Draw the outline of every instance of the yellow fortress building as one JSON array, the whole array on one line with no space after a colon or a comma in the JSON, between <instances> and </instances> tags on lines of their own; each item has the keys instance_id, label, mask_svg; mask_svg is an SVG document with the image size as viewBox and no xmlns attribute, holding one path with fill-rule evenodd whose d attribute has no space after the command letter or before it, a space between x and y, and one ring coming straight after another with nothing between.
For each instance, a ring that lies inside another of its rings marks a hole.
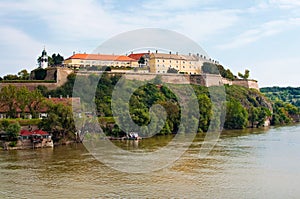
<instances>
[{"instance_id":1,"label":"yellow fortress building","mask_svg":"<svg viewBox=\"0 0 300 199\"><path fill-rule=\"evenodd\" d=\"M204 62L217 63L219 62L209 59L208 60L205 56L197 54L193 54L189 53L189 55L181 55L177 53L176 54L168 53L159 53L156 51L155 53L151 53L150 56L149 65L150 69L150 73L168 73L168 70L173 69L177 69L178 73L189 74L201 74L201 68Z\"/></svg>"}]
</instances>

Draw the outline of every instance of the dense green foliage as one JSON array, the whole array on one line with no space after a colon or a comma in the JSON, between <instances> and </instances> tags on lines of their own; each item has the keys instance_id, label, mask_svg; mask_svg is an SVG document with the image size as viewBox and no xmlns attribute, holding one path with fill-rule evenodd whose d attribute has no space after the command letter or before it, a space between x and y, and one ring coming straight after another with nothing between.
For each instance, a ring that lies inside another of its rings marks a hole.
<instances>
[{"instance_id":1,"label":"dense green foliage","mask_svg":"<svg viewBox=\"0 0 300 199\"><path fill-rule=\"evenodd\" d=\"M268 87L266 88L262 88L261 91L263 93L273 102L273 116L271 121L273 125L277 125L289 123L296 121L297 122L299 121L300 107L300 88L296 88L288 87L284 88L276 87Z\"/></svg>"},{"instance_id":2,"label":"dense green foliage","mask_svg":"<svg viewBox=\"0 0 300 199\"><path fill-rule=\"evenodd\" d=\"M73 118L73 114L72 109L70 106L66 106L62 104L55 104L49 103L47 104L48 108L48 117L41 119L43 120L39 123L38 127L42 129L52 133L54 141L74 139L76 130L75 125Z\"/></svg>"},{"instance_id":3,"label":"dense green foliage","mask_svg":"<svg viewBox=\"0 0 300 199\"><path fill-rule=\"evenodd\" d=\"M208 63L210 62L204 62L202 67L202 71L203 73L214 74L220 74L222 77L232 80L236 79L237 77L233 75L233 74L229 69L225 69L222 65L218 64Z\"/></svg>"},{"instance_id":4,"label":"dense green foliage","mask_svg":"<svg viewBox=\"0 0 300 199\"><path fill-rule=\"evenodd\" d=\"M0 80L10 81L13 80L25 81L29 80L29 77L30 75L26 69L21 70L19 73L18 71L18 75L10 74L7 75L2 78L0 78Z\"/></svg>"},{"instance_id":5,"label":"dense green foliage","mask_svg":"<svg viewBox=\"0 0 300 199\"><path fill-rule=\"evenodd\" d=\"M37 118L38 116L38 110L41 106L43 101L43 97L41 93L37 90L33 91L29 91L26 87L22 87L18 88L12 85L7 85L9 86L2 87L0 91L0 106L4 109L6 110L6 114L8 118L17 118L19 115L17 114L19 109L20 110L20 117L23 118L25 117L25 109L28 109L33 118Z\"/></svg>"},{"instance_id":6,"label":"dense green foliage","mask_svg":"<svg viewBox=\"0 0 300 199\"><path fill-rule=\"evenodd\" d=\"M173 68L169 67L171 68L168 68L167 73L175 73L175 74L179 72L177 69Z\"/></svg>"},{"instance_id":7,"label":"dense green foliage","mask_svg":"<svg viewBox=\"0 0 300 199\"><path fill-rule=\"evenodd\" d=\"M289 103L296 106L300 108L300 88L286 87L264 87L266 88L261 88L260 91L273 101L277 101L280 100L284 102Z\"/></svg>"},{"instance_id":8,"label":"dense green foliage","mask_svg":"<svg viewBox=\"0 0 300 199\"><path fill-rule=\"evenodd\" d=\"M21 127L19 123L11 123L13 124L9 124L7 128L5 130L7 133L9 137L9 140L16 140L19 135L19 133L21 129Z\"/></svg>"},{"instance_id":9,"label":"dense green foliage","mask_svg":"<svg viewBox=\"0 0 300 199\"><path fill-rule=\"evenodd\" d=\"M244 79L248 79L250 75L250 72L247 68L244 73L245 74L243 74L239 72L238 75L240 78Z\"/></svg>"},{"instance_id":10,"label":"dense green foliage","mask_svg":"<svg viewBox=\"0 0 300 199\"><path fill-rule=\"evenodd\" d=\"M34 75L34 79L37 80L44 80L45 79L47 74L47 70L42 68L38 68L38 69L33 70Z\"/></svg>"},{"instance_id":11,"label":"dense green foliage","mask_svg":"<svg viewBox=\"0 0 300 199\"><path fill-rule=\"evenodd\" d=\"M264 125L266 120L270 119L273 124L285 124L293 121L294 116L298 114L297 109L290 105L286 104L274 104L258 91L254 89L249 89L239 86L230 86L226 85L225 88L227 97L225 106L226 108L226 115L224 127L228 129L240 129L248 127L259 127ZM146 126L152 121L161 125L160 116L151 115L150 107L156 104L158 104L165 108L167 115L167 119L160 133L167 134L177 132L180 124L180 115L181 111L178 100L175 96L167 87L162 85L162 83L159 75L152 82L142 86L133 92L129 104L130 115L133 121L140 126ZM116 125L111 108L112 104L112 93L121 77L121 75L110 76L109 74L104 73L99 81L96 91L95 99L90 99L87 97L83 96L82 102L88 102L92 100L95 102L97 114L102 128L106 134L116 136L123 136L124 132ZM199 104L199 110L200 114L198 132L206 132L211 123L211 119L213 114L213 109L208 88L197 85L193 85L194 90ZM40 87L40 91L46 96L50 95L54 96L65 95L72 96L72 90L76 76L73 74L68 77L68 82L58 89L49 92L46 88ZM82 85L88 85L95 80L96 76L91 75L87 77L80 79ZM135 85L139 82L131 80L126 83L130 88L130 84ZM82 88L87 93L91 93L90 88ZM122 107L123 102L118 100L118 106ZM123 117L119 117L118 120L122 120ZM221 125L221 123L217 123L216 126Z\"/></svg>"},{"instance_id":12,"label":"dense green foliage","mask_svg":"<svg viewBox=\"0 0 300 199\"><path fill-rule=\"evenodd\" d=\"M114 136L124 136L124 131L117 125L115 119L126 125L126 121L122 121L123 108L128 103L118 99L115 104L119 111L119 117L114 117L112 110L112 95L117 83L120 82L121 75L103 73L99 81L96 75L83 76L77 79L75 74L68 75L68 82L55 90L49 91L45 86L38 86L37 90L31 92L24 88L17 88L13 86L3 87L0 92L0 101L1 105L7 107L7 115L11 118L17 118L17 109L21 111L21 117L24 117L25 109L29 109L33 117L37 117L37 111L40 107L43 100L42 95L46 97L49 95L56 97L69 95L71 97L73 93L73 87L76 79L79 83L81 92L88 93L81 98L82 106L87 106L88 102L94 102L96 109L95 113L99 118L100 125L106 134ZM122 92L128 91L132 92L129 102L129 113L134 123L140 126L145 126L144 130L147 132L146 127L152 122L151 129L160 129L160 134L168 134L178 132L181 121L181 108L177 98L167 85L163 85L159 75L150 82L144 85L140 81L128 80L123 84L124 88ZM228 129L240 129L248 127L256 127L263 126L266 120L270 119L272 124L286 124L297 120L299 115L298 108L288 103L276 99L273 103L258 91L254 89L249 89L239 86L231 86L225 85L226 99L224 113L226 112L224 127ZM60 104L46 104L49 108L48 113L49 117L45 118L39 123L39 127L54 134L55 139L67 139L74 138L74 132L76 132L71 107L66 107ZM199 106L200 118L191 117L182 119L191 121L198 120L198 132L206 132L212 124L218 129L223 123L219 121L212 123L212 118L214 113L214 109L219 108L213 106L209 90L207 87L196 85L192 86L196 95ZM158 111L154 115L150 108L157 104L161 105L167 114L165 123L162 118L163 112ZM96 92L92 88L84 86L96 81L98 82ZM186 89L181 85L177 85L178 89L183 91ZM134 90L129 90L135 85L142 85ZM8 127L9 123L3 122L2 126ZM90 93L95 93L95 97L91 98Z\"/></svg>"}]
</instances>

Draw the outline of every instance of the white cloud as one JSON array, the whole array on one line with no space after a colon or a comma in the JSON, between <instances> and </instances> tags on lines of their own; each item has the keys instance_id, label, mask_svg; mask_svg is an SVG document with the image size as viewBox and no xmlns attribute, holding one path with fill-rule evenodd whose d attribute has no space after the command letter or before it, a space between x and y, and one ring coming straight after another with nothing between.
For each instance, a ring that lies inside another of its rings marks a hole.
<instances>
[{"instance_id":1,"label":"white cloud","mask_svg":"<svg viewBox=\"0 0 300 199\"><path fill-rule=\"evenodd\" d=\"M263 38L275 35L276 34L283 32L300 25L300 18L289 18L291 19L284 20L280 20L270 21L260 25L257 27L246 31L234 38L234 40L228 43L221 45L218 46L218 48L223 49L237 48L257 41Z\"/></svg>"},{"instance_id":2,"label":"white cloud","mask_svg":"<svg viewBox=\"0 0 300 199\"><path fill-rule=\"evenodd\" d=\"M279 58L275 58L261 61L257 61L253 60L252 66L256 66L251 70L252 75L259 80L259 83L260 87L273 86L290 86L299 87L300 83L300 77L299 79L300 69L300 58L296 57L286 57L283 59Z\"/></svg>"},{"instance_id":3,"label":"white cloud","mask_svg":"<svg viewBox=\"0 0 300 199\"><path fill-rule=\"evenodd\" d=\"M276 6L283 9L289 9L293 8L298 7L300 6L300 0L269 0L268 4L269 3L271 5Z\"/></svg>"},{"instance_id":4,"label":"white cloud","mask_svg":"<svg viewBox=\"0 0 300 199\"><path fill-rule=\"evenodd\" d=\"M40 43L21 31L10 27L0 26L0 49L2 58L0 60L1 72L0 70L1 75L8 73L14 73L26 67L34 68L36 63L37 54L42 50L43 44Z\"/></svg>"}]
</instances>

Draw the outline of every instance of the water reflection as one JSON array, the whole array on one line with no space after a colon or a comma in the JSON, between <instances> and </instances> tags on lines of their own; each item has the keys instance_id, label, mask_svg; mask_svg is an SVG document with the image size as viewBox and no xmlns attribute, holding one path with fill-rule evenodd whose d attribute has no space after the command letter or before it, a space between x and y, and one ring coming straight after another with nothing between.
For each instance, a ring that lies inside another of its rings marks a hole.
<instances>
[{"instance_id":1,"label":"water reflection","mask_svg":"<svg viewBox=\"0 0 300 199\"><path fill-rule=\"evenodd\" d=\"M82 144L56 147L52 149L43 149L16 151L0 151L0 198L117 198L121 197L132 198L140 197L147 198L241 198L273 198L296 197L300 195L299 187L300 177L300 158L298 154L300 149L300 126L290 126L270 129L260 129L241 131L225 131L221 134L221 138L207 158L199 159L197 154L202 143L204 135L199 134L190 148L174 165L156 172L145 174L129 174L116 171L95 160ZM127 150L141 150L156 149L167 144L173 138L169 136L137 141L116 141L115 145Z\"/></svg>"}]
</instances>

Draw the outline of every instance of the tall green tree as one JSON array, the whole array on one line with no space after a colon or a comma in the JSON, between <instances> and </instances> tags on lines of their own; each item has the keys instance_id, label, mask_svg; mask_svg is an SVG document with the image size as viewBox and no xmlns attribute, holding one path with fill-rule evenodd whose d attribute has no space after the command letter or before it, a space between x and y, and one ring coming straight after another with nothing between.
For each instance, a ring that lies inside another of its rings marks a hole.
<instances>
[{"instance_id":1,"label":"tall green tree","mask_svg":"<svg viewBox=\"0 0 300 199\"><path fill-rule=\"evenodd\" d=\"M26 69L24 69L19 72L18 73L19 79L22 80L29 80L30 75Z\"/></svg>"},{"instance_id":2,"label":"tall green tree","mask_svg":"<svg viewBox=\"0 0 300 199\"><path fill-rule=\"evenodd\" d=\"M25 112L26 108L29 108L29 106L31 98L32 93L25 87L22 87L17 89L16 96L15 100L18 107L21 111L21 118L24 118L25 116Z\"/></svg>"},{"instance_id":3,"label":"tall green tree","mask_svg":"<svg viewBox=\"0 0 300 199\"><path fill-rule=\"evenodd\" d=\"M10 140L16 140L18 136L21 129L21 127L19 123L18 122L16 123L9 124L9 126L4 130L8 133L9 139Z\"/></svg>"},{"instance_id":4,"label":"tall green tree","mask_svg":"<svg viewBox=\"0 0 300 199\"><path fill-rule=\"evenodd\" d=\"M246 110L242 105L241 103L235 100L230 100L232 101L227 102L226 119L224 125L225 128L228 129L242 129L247 127L248 119L248 114Z\"/></svg>"},{"instance_id":5,"label":"tall green tree","mask_svg":"<svg viewBox=\"0 0 300 199\"><path fill-rule=\"evenodd\" d=\"M244 73L245 74L243 74L239 72L238 75L240 78L244 79L248 79L250 74L250 72L247 68Z\"/></svg>"},{"instance_id":6,"label":"tall green tree","mask_svg":"<svg viewBox=\"0 0 300 199\"><path fill-rule=\"evenodd\" d=\"M0 106L1 104L2 108L7 109L7 117L12 118L16 118L17 114L17 105L16 101L17 93L17 89L16 87L12 85L8 85L8 86L3 87L0 92Z\"/></svg>"},{"instance_id":7,"label":"tall green tree","mask_svg":"<svg viewBox=\"0 0 300 199\"><path fill-rule=\"evenodd\" d=\"M42 119L42 120L39 124L39 128L41 128L47 131L52 132L53 136L53 138L57 140L66 139L74 139L75 135L76 129L73 117L72 107L63 105L64 104L58 104L48 103L47 105L48 109L47 113L48 117Z\"/></svg>"}]
</instances>

